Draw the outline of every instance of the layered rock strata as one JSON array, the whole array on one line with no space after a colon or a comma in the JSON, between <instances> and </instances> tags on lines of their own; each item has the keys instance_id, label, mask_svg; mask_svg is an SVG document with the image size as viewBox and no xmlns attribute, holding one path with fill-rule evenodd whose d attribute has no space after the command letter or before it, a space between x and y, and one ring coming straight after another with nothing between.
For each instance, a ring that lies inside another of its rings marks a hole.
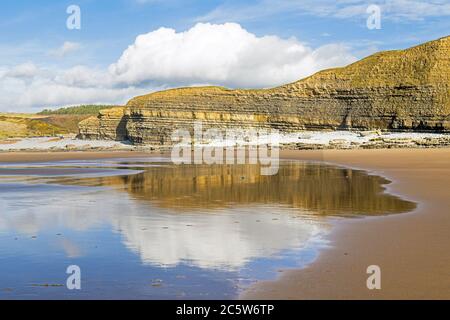
<instances>
[{"instance_id":1,"label":"layered rock strata","mask_svg":"<svg viewBox=\"0 0 450 320\"><path fill-rule=\"evenodd\" d=\"M368 57L346 67L326 70L302 80L272 89L246 90L232 90L220 87L200 87L175 89L157 92L131 99L123 110L104 111L95 119L88 119L80 124L80 137L91 139L128 139L135 144L171 145L171 134L175 128L191 129L195 120L202 120L204 127L275 128L284 132L313 129L347 129L366 130L377 129L400 130L425 130L439 132L450 132L450 36L405 50L381 52Z\"/></svg>"},{"instance_id":2,"label":"layered rock strata","mask_svg":"<svg viewBox=\"0 0 450 320\"><path fill-rule=\"evenodd\" d=\"M78 137L85 139L96 140L104 139L109 140L118 140L116 141L128 140L128 137L126 128L127 118L124 107L116 107L114 108L101 110L97 117L90 117L79 123L79 132Z\"/></svg>"}]
</instances>

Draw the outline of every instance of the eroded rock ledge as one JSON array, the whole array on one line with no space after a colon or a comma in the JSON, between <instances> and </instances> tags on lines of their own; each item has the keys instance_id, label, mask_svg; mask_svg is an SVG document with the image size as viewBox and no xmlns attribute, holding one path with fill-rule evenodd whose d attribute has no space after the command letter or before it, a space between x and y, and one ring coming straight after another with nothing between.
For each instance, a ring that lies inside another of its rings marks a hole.
<instances>
[{"instance_id":1,"label":"eroded rock ledge","mask_svg":"<svg viewBox=\"0 0 450 320\"><path fill-rule=\"evenodd\" d=\"M205 127L236 127L275 128L285 132L292 132L302 130L346 129L359 130L371 130L376 129L443 132L450 132L450 36L405 50L380 52L343 68L325 70L305 79L272 89L250 90L232 90L220 87L200 87L175 89L153 93L131 99L125 107L104 110L96 117L90 118L80 123L79 137L86 139L107 139L120 140L127 139L137 145L158 145L163 146L171 144L171 134L175 128L191 129L195 120L202 120Z\"/></svg>"}]
</instances>

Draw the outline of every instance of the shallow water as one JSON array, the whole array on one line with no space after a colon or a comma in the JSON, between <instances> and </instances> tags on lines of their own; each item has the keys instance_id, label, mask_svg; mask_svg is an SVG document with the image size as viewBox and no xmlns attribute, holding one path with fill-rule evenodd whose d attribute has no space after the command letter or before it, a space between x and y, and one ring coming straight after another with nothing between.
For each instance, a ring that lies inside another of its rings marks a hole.
<instances>
[{"instance_id":1,"label":"shallow water","mask_svg":"<svg viewBox=\"0 0 450 320\"><path fill-rule=\"evenodd\" d=\"M164 158L144 159L124 159L0 165L0 298L42 299L49 298L99 298L156 299L167 298L198 299L233 298L255 281L275 278L280 269L300 268L314 260L321 248L330 244L324 239L330 228L330 217L350 218L408 212L414 208L415 204L382 192L386 179L360 171L307 162L281 162L279 173L274 176L261 176L258 165L211 166L193 165L174 166ZM68 276L65 272L69 264L81 267L81 290L68 290L65 285Z\"/></svg>"}]
</instances>

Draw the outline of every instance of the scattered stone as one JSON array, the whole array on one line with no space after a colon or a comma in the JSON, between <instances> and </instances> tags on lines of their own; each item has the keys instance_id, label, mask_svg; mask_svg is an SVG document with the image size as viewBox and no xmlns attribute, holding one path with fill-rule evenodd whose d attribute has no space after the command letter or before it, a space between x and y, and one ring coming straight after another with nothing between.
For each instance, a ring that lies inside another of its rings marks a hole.
<instances>
[{"instance_id":1,"label":"scattered stone","mask_svg":"<svg viewBox=\"0 0 450 320\"><path fill-rule=\"evenodd\" d=\"M65 147L66 150L74 150L78 147L76 145L72 144L67 144Z\"/></svg>"},{"instance_id":2,"label":"scattered stone","mask_svg":"<svg viewBox=\"0 0 450 320\"><path fill-rule=\"evenodd\" d=\"M154 279L151 284L151 286L155 287L159 287L162 286L163 280L159 279Z\"/></svg>"},{"instance_id":3,"label":"scattered stone","mask_svg":"<svg viewBox=\"0 0 450 320\"><path fill-rule=\"evenodd\" d=\"M381 135L381 131L379 130L374 130L372 131L359 131L358 134L360 137L365 137L373 135L379 135L377 136Z\"/></svg>"},{"instance_id":4,"label":"scattered stone","mask_svg":"<svg viewBox=\"0 0 450 320\"><path fill-rule=\"evenodd\" d=\"M50 284L47 283L43 284L31 284L31 286L36 287L64 287L64 285L62 284Z\"/></svg>"}]
</instances>

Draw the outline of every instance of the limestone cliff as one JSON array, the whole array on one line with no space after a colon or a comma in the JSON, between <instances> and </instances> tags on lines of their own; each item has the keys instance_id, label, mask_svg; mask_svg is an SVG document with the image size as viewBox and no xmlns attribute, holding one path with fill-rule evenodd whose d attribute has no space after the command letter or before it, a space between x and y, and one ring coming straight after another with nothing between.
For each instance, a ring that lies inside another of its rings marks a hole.
<instances>
[{"instance_id":1,"label":"limestone cliff","mask_svg":"<svg viewBox=\"0 0 450 320\"><path fill-rule=\"evenodd\" d=\"M98 116L94 117L90 117L79 123L79 134L78 136L84 139L90 139L95 140L99 139L118 140L128 140L126 128L127 117L125 115L125 108L121 107L115 107L115 108L100 110Z\"/></svg>"},{"instance_id":2,"label":"limestone cliff","mask_svg":"<svg viewBox=\"0 0 450 320\"><path fill-rule=\"evenodd\" d=\"M170 144L170 135L174 128L190 128L193 121L201 119L206 126L232 127L259 127L276 128L283 131L310 129L385 129L450 131L450 36L405 50L381 52L368 57L346 67L326 70L302 80L272 89L246 90L234 90L218 87L199 87L174 89L149 94L131 99L123 111L103 112L95 119L88 119L80 124L80 136L86 138L101 138L118 139L127 138L136 144Z\"/></svg>"}]
</instances>

